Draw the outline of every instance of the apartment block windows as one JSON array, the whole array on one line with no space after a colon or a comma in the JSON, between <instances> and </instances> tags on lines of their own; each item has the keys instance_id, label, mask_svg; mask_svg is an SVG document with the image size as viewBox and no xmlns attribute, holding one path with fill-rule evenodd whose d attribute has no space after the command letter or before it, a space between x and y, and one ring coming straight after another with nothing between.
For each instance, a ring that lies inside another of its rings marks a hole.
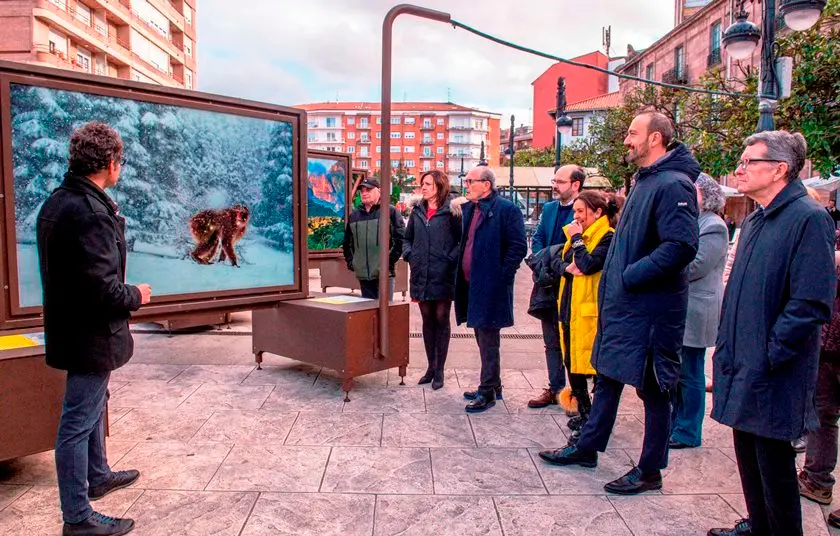
<instances>
[{"instance_id":1,"label":"apartment block windows","mask_svg":"<svg viewBox=\"0 0 840 536\"><path fill-rule=\"evenodd\" d=\"M443 168L444 166L444 162L442 161L437 161L436 163L436 167L439 168Z\"/></svg>"},{"instance_id":2,"label":"apartment block windows","mask_svg":"<svg viewBox=\"0 0 840 536\"><path fill-rule=\"evenodd\" d=\"M403 150L404 153L414 153L415 151L415 147L413 146L405 146Z\"/></svg>"},{"instance_id":3,"label":"apartment block windows","mask_svg":"<svg viewBox=\"0 0 840 536\"><path fill-rule=\"evenodd\" d=\"M336 128L336 118L334 117L327 117L326 120L326 127L329 128Z\"/></svg>"},{"instance_id":4,"label":"apartment block windows","mask_svg":"<svg viewBox=\"0 0 840 536\"><path fill-rule=\"evenodd\" d=\"M444 148L442 147L437 147L436 150L437 154L443 154L444 152Z\"/></svg>"},{"instance_id":5,"label":"apartment block windows","mask_svg":"<svg viewBox=\"0 0 840 536\"><path fill-rule=\"evenodd\" d=\"M355 153L355 147L353 146L348 146L347 148L347 152L350 153Z\"/></svg>"},{"instance_id":6,"label":"apartment block windows","mask_svg":"<svg viewBox=\"0 0 840 536\"><path fill-rule=\"evenodd\" d=\"M404 118L404 123L407 125L411 125L415 124L415 117L411 116L408 116Z\"/></svg>"},{"instance_id":7,"label":"apartment block windows","mask_svg":"<svg viewBox=\"0 0 840 536\"><path fill-rule=\"evenodd\" d=\"M399 117L391 117L390 122L390 124L394 125L398 125L401 124L401 118Z\"/></svg>"},{"instance_id":8,"label":"apartment block windows","mask_svg":"<svg viewBox=\"0 0 840 536\"><path fill-rule=\"evenodd\" d=\"M573 118L572 131L572 136L583 136L584 132L583 118Z\"/></svg>"},{"instance_id":9,"label":"apartment block windows","mask_svg":"<svg viewBox=\"0 0 840 536\"><path fill-rule=\"evenodd\" d=\"M188 89L193 89L193 74L190 70L185 68L184 72L185 78L185 88Z\"/></svg>"},{"instance_id":10,"label":"apartment block windows","mask_svg":"<svg viewBox=\"0 0 840 536\"><path fill-rule=\"evenodd\" d=\"M192 26L193 24L192 14L192 10L190 6L185 3L183 5L183 12L185 20L185 22L188 26Z\"/></svg>"},{"instance_id":11,"label":"apartment block windows","mask_svg":"<svg viewBox=\"0 0 840 536\"><path fill-rule=\"evenodd\" d=\"M369 135L365 134L362 134L360 138L360 141L363 142L370 142L370 139Z\"/></svg>"},{"instance_id":12,"label":"apartment block windows","mask_svg":"<svg viewBox=\"0 0 840 536\"><path fill-rule=\"evenodd\" d=\"M78 48L77 51L76 61L77 65L89 73L91 69L91 57L90 53L81 48Z\"/></svg>"},{"instance_id":13,"label":"apartment block windows","mask_svg":"<svg viewBox=\"0 0 840 536\"><path fill-rule=\"evenodd\" d=\"M75 15L76 19L80 21L87 26L91 26L91 12L90 8L80 2L76 4Z\"/></svg>"},{"instance_id":14,"label":"apartment block windows","mask_svg":"<svg viewBox=\"0 0 840 536\"><path fill-rule=\"evenodd\" d=\"M391 167L393 168L397 168L401 167L401 163L400 160L391 160Z\"/></svg>"},{"instance_id":15,"label":"apartment block windows","mask_svg":"<svg viewBox=\"0 0 840 536\"><path fill-rule=\"evenodd\" d=\"M337 138L335 133L333 132L327 132L326 135L326 140L332 142L337 141Z\"/></svg>"},{"instance_id":16,"label":"apartment block windows","mask_svg":"<svg viewBox=\"0 0 840 536\"><path fill-rule=\"evenodd\" d=\"M443 118L438 118L436 122L436 124L440 126L445 124L445 122Z\"/></svg>"},{"instance_id":17,"label":"apartment block windows","mask_svg":"<svg viewBox=\"0 0 840 536\"><path fill-rule=\"evenodd\" d=\"M654 80L655 72L654 68L655 70L654 63L652 62L647 65L645 74L645 78L648 80Z\"/></svg>"},{"instance_id":18,"label":"apartment block windows","mask_svg":"<svg viewBox=\"0 0 840 536\"><path fill-rule=\"evenodd\" d=\"M437 139L440 140L444 139L444 133L437 133L436 136Z\"/></svg>"},{"instance_id":19,"label":"apartment block windows","mask_svg":"<svg viewBox=\"0 0 840 536\"><path fill-rule=\"evenodd\" d=\"M346 120L346 124L350 125L355 124L355 117L347 117Z\"/></svg>"},{"instance_id":20,"label":"apartment block windows","mask_svg":"<svg viewBox=\"0 0 840 536\"><path fill-rule=\"evenodd\" d=\"M369 167L369 163L367 160L363 160L359 162L360 167L363 169L367 169Z\"/></svg>"},{"instance_id":21,"label":"apartment block windows","mask_svg":"<svg viewBox=\"0 0 840 536\"><path fill-rule=\"evenodd\" d=\"M430 119L424 119L423 122L423 128L432 128L432 123Z\"/></svg>"},{"instance_id":22,"label":"apartment block windows","mask_svg":"<svg viewBox=\"0 0 840 536\"><path fill-rule=\"evenodd\" d=\"M184 51L187 57L192 57L193 55L193 43L191 39L185 35L183 37L183 43Z\"/></svg>"},{"instance_id":23,"label":"apartment block windows","mask_svg":"<svg viewBox=\"0 0 840 536\"><path fill-rule=\"evenodd\" d=\"M405 132L404 134L404 138L407 139L415 139L415 132Z\"/></svg>"},{"instance_id":24,"label":"apartment block windows","mask_svg":"<svg viewBox=\"0 0 840 536\"><path fill-rule=\"evenodd\" d=\"M390 152L393 153L397 153L401 152L401 146L391 146L390 148Z\"/></svg>"},{"instance_id":25,"label":"apartment block windows","mask_svg":"<svg viewBox=\"0 0 840 536\"><path fill-rule=\"evenodd\" d=\"M432 149L429 147L424 147L423 150L423 156L425 157L429 157L433 156Z\"/></svg>"},{"instance_id":26,"label":"apartment block windows","mask_svg":"<svg viewBox=\"0 0 840 536\"><path fill-rule=\"evenodd\" d=\"M164 36L169 37L169 19L162 13L154 7L146 0L132 0L131 5L131 9L144 21L157 32Z\"/></svg>"},{"instance_id":27,"label":"apartment block windows","mask_svg":"<svg viewBox=\"0 0 840 536\"><path fill-rule=\"evenodd\" d=\"M401 137L401 133L399 132L391 132L390 134L390 138L393 139L400 139Z\"/></svg>"},{"instance_id":28,"label":"apartment block windows","mask_svg":"<svg viewBox=\"0 0 840 536\"><path fill-rule=\"evenodd\" d=\"M169 73L169 54L155 45L136 30L131 28L131 47L134 52L144 60L160 71L167 74Z\"/></svg>"},{"instance_id":29,"label":"apartment block windows","mask_svg":"<svg viewBox=\"0 0 840 536\"><path fill-rule=\"evenodd\" d=\"M368 157L369 155L369 151L367 146L361 146L359 152L361 157Z\"/></svg>"},{"instance_id":30,"label":"apartment block windows","mask_svg":"<svg viewBox=\"0 0 840 536\"><path fill-rule=\"evenodd\" d=\"M67 53L68 44L67 39L64 35L58 33L50 29L49 32L49 48L50 52L54 54L58 54L62 55L66 57Z\"/></svg>"},{"instance_id":31,"label":"apartment block windows","mask_svg":"<svg viewBox=\"0 0 840 536\"><path fill-rule=\"evenodd\" d=\"M369 128L369 123L368 118L360 118L359 123L359 128Z\"/></svg>"},{"instance_id":32,"label":"apartment block windows","mask_svg":"<svg viewBox=\"0 0 840 536\"><path fill-rule=\"evenodd\" d=\"M405 163L405 167L410 168L416 167L415 166L415 161L413 160L406 160Z\"/></svg>"},{"instance_id":33,"label":"apartment block windows","mask_svg":"<svg viewBox=\"0 0 840 536\"><path fill-rule=\"evenodd\" d=\"M347 139L355 139L355 132L348 132L347 135Z\"/></svg>"}]
</instances>

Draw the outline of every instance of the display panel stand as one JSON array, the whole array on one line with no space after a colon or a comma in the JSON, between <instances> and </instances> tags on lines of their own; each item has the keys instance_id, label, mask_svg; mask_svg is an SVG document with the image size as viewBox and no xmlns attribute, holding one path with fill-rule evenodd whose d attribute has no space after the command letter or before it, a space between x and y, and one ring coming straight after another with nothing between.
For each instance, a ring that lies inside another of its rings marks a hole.
<instances>
[{"instance_id":1,"label":"display panel stand","mask_svg":"<svg viewBox=\"0 0 840 536\"><path fill-rule=\"evenodd\" d=\"M409 359L409 303L389 303L390 349L384 358L378 348L379 340L378 301L344 295L315 293L313 298L283 302L274 308L252 311L253 353L259 370L266 352L339 371L346 402L353 386L355 377L397 367L403 386Z\"/></svg>"}]
</instances>

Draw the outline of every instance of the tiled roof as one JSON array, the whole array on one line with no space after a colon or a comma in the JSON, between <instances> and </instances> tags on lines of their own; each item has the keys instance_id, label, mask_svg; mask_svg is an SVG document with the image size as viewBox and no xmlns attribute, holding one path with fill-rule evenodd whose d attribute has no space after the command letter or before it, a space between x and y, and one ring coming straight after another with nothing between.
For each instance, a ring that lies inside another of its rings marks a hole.
<instances>
[{"instance_id":1,"label":"tiled roof","mask_svg":"<svg viewBox=\"0 0 840 536\"><path fill-rule=\"evenodd\" d=\"M578 111L582 111L603 110L617 107L621 105L622 101L620 92L614 92L580 101L572 104L567 107L567 112Z\"/></svg>"},{"instance_id":2,"label":"tiled roof","mask_svg":"<svg viewBox=\"0 0 840 536\"><path fill-rule=\"evenodd\" d=\"M392 105L392 112L472 112L487 113L498 115L494 113L451 103L433 102L394 102ZM371 112L379 112L382 105L378 102L321 102L296 105L295 107L310 111L353 111L358 113Z\"/></svg>"}]
</instances>

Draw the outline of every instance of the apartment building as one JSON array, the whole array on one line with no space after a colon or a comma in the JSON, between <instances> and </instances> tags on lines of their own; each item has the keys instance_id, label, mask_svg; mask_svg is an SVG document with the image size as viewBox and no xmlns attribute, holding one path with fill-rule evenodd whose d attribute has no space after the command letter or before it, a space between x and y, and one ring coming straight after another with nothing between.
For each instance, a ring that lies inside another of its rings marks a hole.
<instances>
[{"instance_id":1,"label":"apartment building","mask_svg":"<svg viewBox=\"0 0 840 536\"><path fill-rule=\"evenodd\" d=\"M375 171L381 168L382 158L390 158L392 169L404 166L410 176L417 177L425 170L438 169L448 174L451 181L460 174L462 158L465 171L478 164L482 141L485 147L485 159L489 162L498 162L499 146L500 115L451 103L409 102L392 103L390 155L383 156L381 141L382 132L380 104L367 102L331 102L298 105L308 112L307 136L309 148L351 153L353 167Z\"/></svg>"},{"instance_id":2,"label":"apartment building","mask_svg":"<svg viewBox=\"0 0 840 536\"><path fill-rule=\"evenodd\" d=\"M174 87L193 89L196 85L196 0L0 0L0 59L59 68Z\"/></svg>"}]
</instances>

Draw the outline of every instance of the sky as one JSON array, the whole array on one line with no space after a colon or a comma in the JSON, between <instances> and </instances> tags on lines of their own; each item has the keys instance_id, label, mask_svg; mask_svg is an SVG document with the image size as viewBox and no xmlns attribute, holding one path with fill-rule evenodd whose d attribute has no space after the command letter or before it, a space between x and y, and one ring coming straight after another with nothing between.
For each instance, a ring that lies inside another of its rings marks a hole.
<instances>
[{"instance_id":1,"label":"sky","mask_svg":"<svg viewBox=\"0 0 840 536\"><path fill-rule=\"evenodd\" d=\"M284 105L331 101L380 101L382 22L386 12L400 0L201 0L197 5L198 90ZM394 24L392 100L396 101L448 101L502 114L506 123L511 113L517 115L516 124L532 124L533 80L552 65L551 61L509 49L447 24L403 15ZM612 26L611 56L625 56L628 43L637 49L647 47L673 27L674 0L415 0L418 5L451 13L453 19L500 38L566 58L570 58L602 49L602 27Z\"/></svg>"}]
</instances>

